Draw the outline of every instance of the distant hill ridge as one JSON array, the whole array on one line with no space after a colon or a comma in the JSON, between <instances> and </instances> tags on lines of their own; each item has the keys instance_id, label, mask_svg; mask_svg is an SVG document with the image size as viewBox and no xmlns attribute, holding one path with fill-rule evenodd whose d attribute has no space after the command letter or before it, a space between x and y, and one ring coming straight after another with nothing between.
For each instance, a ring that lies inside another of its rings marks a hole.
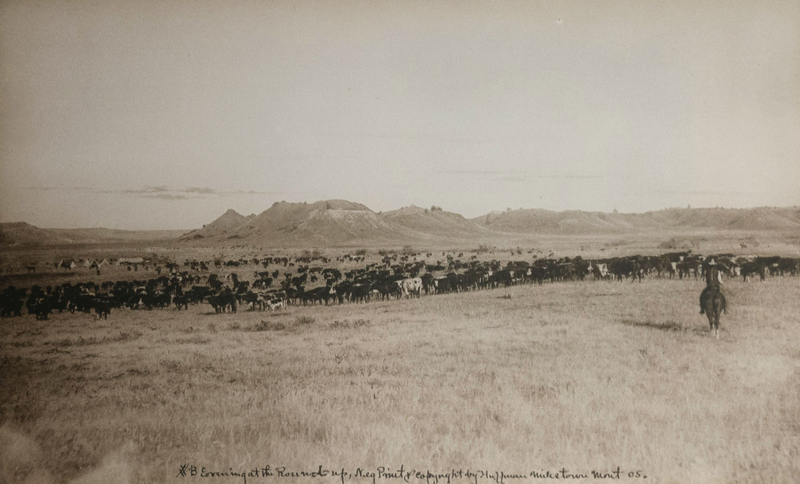
<instances>
[{"instance_id":1,"label":"distant hill ridge","mask_svg":"<svg viewBox=\"0 0 800 484\"><path fill-rule=\"evenodd\" d=\"M299 203L277 202L268 209L222 236L213 237L205 242L214 243L227 240L238 241L246 241L261 245L321 246L363 241L376 242L390 242L407 236L402 228L386 222L377 214L364 205L343 200L327 200L311 203Z\"/></svg>"},{"instance_id":2,"label":"distant hill ridge","mask_svg":"<svg viewBox=\"0 0 800 484\"><path fill-rule=\"evenodd\" d=\"M492 235L490 230L459 214L438 209L426 209L412 205L396 210L382 213L381 217L388 221L402 226L408 229L425 234L455 237L478 237Z\"/></svg>"},{"instance_id":3,"label":"distant hill ridge","mask_svg":"<svg viewBox=\"0 0 800 484\"><path fill-rule=\"evenodd\" d=\"M793 208L711 209L672 209L636 214L572 211L559 212L539 209L522 209L491 213L471 219L434 207L427 209L413 205L377 214L365 205L344 200L325 200L312 203L276 202L273 206L239 226L203 243L212 244L233 241L258 245L305 247L388 243L392 245L425 242L432 243L445 240L484 240L514 235L556 234L569 235L632 233L660 230L689 230L710 229L751 231L756 230L800 230L800 210Z\"/></svg>"},{"instance_id":4,"label":"distant hill ridge","mask_svg":"<svg viewBox=\"0 0 800 484\"><path fill-rule=\"evenodd\" d=\"M256 246L287 247L317 247L368 244L403 244L485 240L510 236L543 234L556 235L618 234L670 230L800 231L800 209L796 207L780 208L765 207L742 209L704 208L673 208L643 213L617 213L524 209L493 212L471 219L434 207L427 209L412 205L388 212L376 213L363 204L342 200L324 200L311 203L277 202L261 213L244 216L230 209L204 227L185 233L177 231L124 231L105 229L44 229L25 223L0 223L0 247L35 246L95 242L158 240L170 239L180 243L202 245L250 244Z\"/></svg>"},{"instance_id":5,"label":"distant hill ridge","mask_svg":"<svg viewBox=\"0 0 800 484\"><path fill-rule=\"evenodd\" d=\"M193 239L214 237L223 235L232 230L244 224L256 215L246 216L242 215L232 209L228 209L225 213L210 223L199 229L193 230L179 237L179 240Z\"/></svg>"},{"instance_id":6,"label":"distant hill ridge","mask_svg":"<svg viewBox=\"0 0 800 484\"><path fill-rule=\"evenodd\" d=\"M23 222L16 222L12 223L0 223L0 248L17 247L29 247L80 244L119 242L131 242L164 241L174 240L186 231L161 230L145 231L122 230L102 228L62 229L45 229Z\"/></svg>"},{"instance_id":7,"label":"distant hill ridge","mask_svg":"<svg viewBox=\"0 0 800 484\"><path fill-rule=\"evenodd\" d=\"M674 208L637 214L572 211L559 212L536 209L523 209L489 214L471 220L493 230L518 233L546 233L583 234L665 229L708 229L731 230L800 230L800 208L782 208L760 207L743 209L707 208Z\"/></svg>"},{"instance_id":8,"label":"distant hill ridge","mask_svg":"<svg viewBox=\"0 0 800 484\"><path fill-rule=\"evenodd\" d=\"M54 231L39 228L33 225L23 222L16 222L14 223L4 223L0 224L0 247L27 246L54 245L72 243L70 239L60 236Z\"/></svg>"}]
</instances>

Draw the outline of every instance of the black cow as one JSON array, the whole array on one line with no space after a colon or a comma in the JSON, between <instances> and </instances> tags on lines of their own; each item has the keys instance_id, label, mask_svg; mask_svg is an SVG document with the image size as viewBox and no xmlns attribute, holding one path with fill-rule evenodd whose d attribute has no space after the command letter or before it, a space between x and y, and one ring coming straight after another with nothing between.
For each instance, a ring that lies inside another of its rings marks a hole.
<instances>
[{"instance_id":1,"label":"black cow","mask_svg":"<svg viewBox=\"0 0 800 484\"><path fill-rule=\"evenodd\" d=\"M49 315L51 311L51 307L48 298L42 298L37 301L34 307L34 311L36 315L36 320L47 320Z\"/></svg>"},{"instance_id":2,"label":"black cow","mask_svg":"<svg viewBox=\"0 0 800 484\"><path fill-rule=\"evenodd\" d=\"M107 320L110 314L112 305L110 301L106 300L95 300L94 307L95 311L98 318L102 318Z\"/></svg>"}]
</instances>

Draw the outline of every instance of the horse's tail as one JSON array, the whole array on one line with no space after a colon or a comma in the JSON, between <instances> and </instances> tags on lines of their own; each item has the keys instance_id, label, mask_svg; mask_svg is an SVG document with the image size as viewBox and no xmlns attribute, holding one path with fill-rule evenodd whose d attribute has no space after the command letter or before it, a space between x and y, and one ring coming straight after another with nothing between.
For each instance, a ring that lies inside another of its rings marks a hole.
<instances>
[{"instance_id":1,"label":"horse's tail","mask_svg":"<svg viewBox=\"0 0 800 484\"><path fill-rule=\"evenodd\" d=\"M712 287L707 287L701 294L700 298L701 300L701 305L707 313L713 312L720 315L723 311L726 311L726 304L725 297L718 288Z\"/></svg>"}]
</instances>

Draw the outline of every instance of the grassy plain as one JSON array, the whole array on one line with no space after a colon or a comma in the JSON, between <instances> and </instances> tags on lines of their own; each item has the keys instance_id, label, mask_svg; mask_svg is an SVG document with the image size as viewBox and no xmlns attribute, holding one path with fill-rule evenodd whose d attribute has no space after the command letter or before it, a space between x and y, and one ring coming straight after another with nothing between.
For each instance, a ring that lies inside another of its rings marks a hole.
<instances>
[{"instance_id":1,"label":"grassy plain","mask_svg":"<svg viewBox=\"0 0 800 484\"><path fill-rule=\"evenodd\" d=\"M189 311L114 311L106 322L83 314L55 313L49 321L35 321L33 316L0 320L0 409L0 482L243 482L238 478L178 478L179 465L189 463L221 471L281 466L296 470L400 467L446 472L452 468L499 470L513 474L565 469L576 474L622 468L625 482L627 471L642 471L650 482L700 483L729 482L800 482L800 278L786 277L755 283L725 281L730 308L722 320L720 340L709 336L706 318L697 313L701 281L650 279L640 283L578 282L525 286L362 305L291 307L284 313L213 314L208 305L192 306ZM352 478L354 484L372 480Z\"/></svg>"}]
</instances>

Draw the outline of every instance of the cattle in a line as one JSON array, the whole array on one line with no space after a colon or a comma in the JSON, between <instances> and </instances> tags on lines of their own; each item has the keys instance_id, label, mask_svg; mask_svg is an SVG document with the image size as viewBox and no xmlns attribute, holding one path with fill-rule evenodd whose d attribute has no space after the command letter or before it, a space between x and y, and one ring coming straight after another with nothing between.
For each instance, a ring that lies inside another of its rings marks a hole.
<instances>
[{"instance_id":1,"label":"cattle in a line","mask_svg":"<svg viewBox=\"0 0 800 484\"><path fill-rule=\"evenodd\" d=\"M683 252L663 253L660 257L667 261L672 262L683 262L687 258L691 256L692 252L691 251L687 251Z\"/></svg>"},{"instance_id":2,"label":"cattle in a line","mask_svg":"<svg viewBox=\"0 0 800 484\"><path fill-rule=\"evenodd\" d=\"M604 263L595 263L591 265L591 268L594 279L598 280L610 280L611 276L610 272L608 270L608 264Z\"/></svg>"},{"instance_id":3,"label":"cattle in a line","mask_svg":"<svg viewBox=\"0 0 800 484\"><path fill-rule=\"evenodd\" d=\"M632 282L636 281L637 279L641 280L640 269L638 262L629 258L614 258L608 264L608 269L609 271L617 281L622 281L631 278Z\"/></svg>"},{"instance_id":4,"label":"cattle in a line","mask_svg":"<svg viewBox=\"0 0 800 484\"><path fill-rule=\"evenodd\" d=\"M34 307L34 311L37 320L47 320L50 313L52 309L51 308L49 300L46 298L39 299Z\"/></svg>"},{"instance_id":5,"label":"cattle in a line","mask_svg":"<svg viewBox=\"0 0 800 484\"><path fill-rule=\"evenodd\" d=\"M371 284L371 289L370 298L376 298L382 300L396 299L402 296L401 288L397 283L397 278L381 278Z\"/></svg>"},{"instance_id":6,"label":"cattle in a line","mask_svg":"<svg viewBox=\"0 0 800 484\"><path fill-rule=\"evenodd\" d=\"M222 313L226 312L237 313L238 303L236 296L229 289L216 294L206 297L207 301L212 305L216 313Z\"/></svg>"},{"instance_id":7,"label":"cattle in a line","mask_svg":"<svg viewBox=\"0 0 800 484\"><path fill-rule=\"evenodd\" d=\"M450 280L446 277L438 277L433 279L433 284L434 288L433 293L436 294L443 294L450 293L452 289L451 287Z\"/></svg>"},{"instance_id":8,"label":"cattle in a line","mask_svg":"<svg viewBox=\"0 0 800 484\"><path fill-rule=\"evenodd\" d=\"M25 303L24 299L27 295L27 289L23 288L17 288L12 285L5 288L0 295L0 316L5 317L22 317L22 309Z\"/></svg>"},{"instance_id":9,"label":"cattle in a line","mask_svg":"<svg viewBox=\"0 0 800 484\"><path fill-rule=\"evenodd\" d=\"M396 282L400 287L403 296L406 297L417 298L421 297L422 287L422 279L419 277L414 277L412 278L404 279Z\"/></svg>"},{"instance_id":10,"label":"cattle in a line","mask_svg":"<svg viewBox=\"0 0 800 484\"><path fill-rule=\"evenodd\" d=\"M665 267L670 279L674 278L677 274L677 262L667 262L666 266Z\"/></svg>"},{"instance_id":11,"label":"cattle in a line","mask_svg":"<svg viewBox=\"0 0 800 484\"><path fill-rule=\"evenodd\" d=\"M766 280L767 272L767 266L756 261L748 261L741 265L740 269L740 273L743 278L743 282L748 282L753 276L757 275L762 282Z\"/></svg>"},{"instance_id":12,"label":"cattle in a line","mask_svg":"<svg viewBox=\"0 0 800 484\"><path fill-rule=\"evenodd\" d=\"M20 317L22 316L22 308L24 304L22 299L18 299L13 297L3 297L0 301L0 316L5 317L17 316Z\"/></svg>"},{"instance_id":13,"label":"cattle in a line","mask_svg":"<svg viewBox=\"0 0 800 484\"><path fill-rule=\"evenodd\" d=\"M324 301L325 305L328 305L330 301L336 299L336 289L331 286L322 286L308 291L304 291L300 297L304 305L310 302L310 303L315 304L319 302L320 304Z\"/></svg>"},{"instance_id":14,"label":"cattle in a line","mask_svg":"<svg viewBox=\"0 0 800 484\"><path fill-rule=\"evenodd\" d=\"M433 275L429 273L424 273L420 278L422 285L422 290L426 296L431 294L433 290Z\"/></svg>"},{"instance_id":15,"label":"cattle in a line","mask_svg":"<svg viewBox=\"0 0 800 484\"><path fill-rule=\"evenodd\" d=\"M188 310L188 306L189 300L188 296L184 294L185 295L177 295L173 296L172 302L175 306L178 311L184 309Z\"/></svg>"},{"instance_id":16,"label":"cattle in a line","mask_svg":"<svg viewBox=\"0 0 800 484\"><path fill-rule=\"evenodd\" d=\"M286 308L286 299L280 298L274 298L267 301L267 304L270 310L273 311L284 309Z\"/></svg>"},{"instance_id":17,"label":"cattle in a line","mask_svg":"<svg viewBox=\"0 0 800 484\"><path fill-rule=\"evenodd\" d=\"M680 279L687 278L693 276L696 280L701 276L702 268L702 264L699 260L690 259L677 263L677 268L678 274Z\"/></svg>"},{"instance_id":18,"label":"cattle in a line","mask_svg":"<svg viewBox=\"0 0 800 484\"><path fill-rule=\"evenodd\" d=\"M797 276L800 271L800 259L796 259L781 257L774 264L775 269L774 270L776 276L784 276L788 275L793 276Z\"/></svg>"},{"instance_id":19,"label":"cattle in a line","mask_svg":"<svg viewBox=\"0 0 800 484\"><path fill-rule=\"evenodd\" d=\"M270 277L263 277L261 278L256 280L252 283L252 287L258 289L269 289L273 282L273 279Z\"/></svg>"},{"instance_id":20,"label":"cattle in a line","mask_svg":"<svg viewBox=\"0 0 800 484\"><path fill-rule=\"evenodd\" d=\"M343 272L337 269L298 261L296 275L286 271L280 289L270 289L272 282L270 276L279 276L278 272L250 271L255 280L242 280L236 273L200 275L170 270L170 276L130 281L105 281L99 286L94 283L67 284L46 290L34 287L20 297L17 291L10 297L5 291L0 299L2 316L16 316L27 304L28 314L36 314L37 304L46 302L50 309L49 313L70 310L77 313L95 311L99 317L107 317L111 309L152 310L171 308L182 310L200 303L208 303L218 312L236 312L238 305L246 305L251 311L283 309L288 304L352 304L395 299L437 295L508 287L521 284L543 284L585 280L587 275L592 274L592 279L600 281L610 279L640 281L648 277L672 276L679 265L684 264L680 277L703 276L702 256L688 253L653 256L634 256L595 260L563 257L559 259L541 258L511 261L469 259L465 261L453 254L445 253L446 262L413 261L410 256L385 256L382 263L372 263ZM736 257L731 254L716 255L720 272L729 276L742 275L746 278L755 274L766 276L797 275L800 261L792 258ZM232 267L259 263L246 259L230 259ZM316 285L312 280L316 274L320 276ZM170 262L157 261L167 267Z\"/></svg>"},{"instance_id":21,"label":"cattle in a line","mask_svg":"<svg viewBox=\"0 0 800 484\"><path fill-rule=\"evenodd\" d=\"M96 313L97 319L102 318L107 320L109 315L111 311L111 302L106 300L100 300L96 302L94 306Z\"/></svg>"},{"instance_id":22,"label":"cattle in a line","mask_svg":"<svg viewBox=\"0 0 800 484\"><path fill-rule=\"evenodd\" d=\"M342 292L343 296L347 297L350 302L358 303L359 302L368 302L372 289L371 284L358 282L347 286L347 292Z\"/></svg>"}]
</instances>

